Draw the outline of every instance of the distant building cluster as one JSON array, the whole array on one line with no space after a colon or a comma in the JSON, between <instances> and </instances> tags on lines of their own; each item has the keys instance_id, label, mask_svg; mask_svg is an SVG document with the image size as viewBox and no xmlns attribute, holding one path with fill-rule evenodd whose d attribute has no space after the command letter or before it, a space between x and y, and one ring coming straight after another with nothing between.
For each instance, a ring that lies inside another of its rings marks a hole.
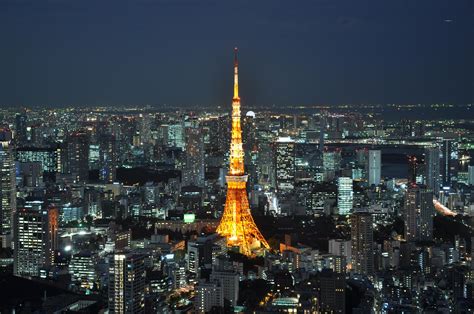
<instances>
[{"instance_id":1,"label":"distant building cluster","mask_svg":"<svg viewBox=\"0 0 474 314\"><path fill-rule=\"evenodd\" d=\"M241 114L241 140L231 141L232 119L231 110L161 111L151 108L134 109L101 107L77 109L1 109L0 114L0 275L12 294L28 283L29 291L1 302L0 312L45 312L78 311L122 313L227 312L418 313L422 312L463 313L474 311L474 237L472 220L474 216L473 120L394 120L377 112L367 115L351 110L266 111ZM229 193L243 210L238 213L228 204L228 216L250 214L267 244L254 253L243 254L241 241L232 242L216 233Z\"/></svg>"}]
</instances>

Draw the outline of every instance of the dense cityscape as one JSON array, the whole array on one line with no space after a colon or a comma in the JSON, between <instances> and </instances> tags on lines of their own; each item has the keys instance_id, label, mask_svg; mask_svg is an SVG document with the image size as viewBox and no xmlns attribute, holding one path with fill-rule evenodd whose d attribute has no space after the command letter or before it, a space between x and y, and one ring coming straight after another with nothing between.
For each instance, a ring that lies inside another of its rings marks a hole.
<instances>
[{"instance_id":1,"label":"dense cityscape","mask_svg":"<svg viewBox=\"0 0 474 314\"><path fill-rule=\"evenodd\" d=\"M474 0L380 0L258 0L0 0L0 314L252 313L430 314L474 313Z\"/></svg>"},{"instance_id":2,"label":"dense cityscape","mask_svg":"<svg viewBox=\"0 0 474 314\"><path fill-rule=\"evenodd\" d=\"M231 107L223 105L216 109L172 109L164 111L150 106L67 108L13 108L0 110L0 160L1 312L24 313L227 313L231 312L356 313L417 313L421 312L464 313L474 311L474 260L472 220L474 213L474 169L471 159L474 149L474 123L471 105L374 105L302 106L289 112L270 108L247 110L240 103L237 51L234 62L234 94ZM457 110L462 113L458 118L443 118L444 113ZM423 113L440 110L437 119Z\"/></svg>"}]
</instances>

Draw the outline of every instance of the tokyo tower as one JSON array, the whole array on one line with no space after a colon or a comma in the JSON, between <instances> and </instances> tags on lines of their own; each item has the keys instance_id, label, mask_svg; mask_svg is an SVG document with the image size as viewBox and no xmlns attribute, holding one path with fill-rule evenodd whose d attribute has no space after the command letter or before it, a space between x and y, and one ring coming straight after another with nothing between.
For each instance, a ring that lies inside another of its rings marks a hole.
<instances>
[{"instance_id":1,"label":"tokyo tower","mask_svg":"<svg viewBox=\"0 0 474 314\"><path fill-rule=\"evenodd\" d=\"M227 188L226 202L222 217L216 232L227 239L227 246L239 248L240 253L249 256L253 255L253 250L263 247L269 249L269 245L256 226L251 214L247 195L246 186L248 177L244 172L244 154L242 142L241 117L240 102L238 86L238 72L237 48L234 49L234 94L232 104L232 125L230 151L230 165L228 175L226 176Z\"/></svg>"}]
</instances>

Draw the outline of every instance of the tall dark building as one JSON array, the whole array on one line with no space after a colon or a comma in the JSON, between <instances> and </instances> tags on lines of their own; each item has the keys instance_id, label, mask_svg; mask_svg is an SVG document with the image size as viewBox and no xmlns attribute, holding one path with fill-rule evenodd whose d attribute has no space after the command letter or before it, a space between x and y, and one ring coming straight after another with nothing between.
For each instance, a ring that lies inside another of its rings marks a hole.
<instances>
[{"instance_id":1,"label":"tall dark building","mask_svg":"<svg viewBox=\"0 0 474 314\"><path fill-rule=\"evenodd\" d=\"M205 174L204 163L204 141L202 129L197 119L186 122L185 131L185 159L184 168L182 172L182 185L193 185L201 187L204 185Z\"/></svg>"},{"instance_id":2,"label":"tall dark building","mask_svg":"<svg viewBox=\"0 0 474 314\"><path fill-rule=\"evenodd\" d=\"M417 157L415 156L408 156L408 184L416 184L418 169L419 165L418 167Z\"/></svg>"},{"instance_id":3,"label":"tall dark building","mask_svg":"<svg viewBox=\"0 0 474 314\"><path fill-rule=\"evenodd\" d=\"M343 273L336 273L331 270L327 269L323 269L323 271L319 272L316 277L316 284L318 296L318 309L320 313L345 313L345 285L346 287L345 274Z\"/></svg>"},{"instance_id":4,"label":"tall dark building","mask_svg":"<svg viewBox=\"0 0 474 314\"><path fill-rule=\"evenodd\" d=\"M145 313L145 272L144 255L132 253L116 253L110 257L109 266L109 290L108 297L109 311L112 313Z\"/></svg>"},{"instance_id":5,"label":"tall dark building","mask_svg":"<svg viewBox=\"0 0 474 314\"><path fill-rule=\"evenodd\" d=\"M440 176L440 149L437 147L430 147L425 149L425 174L426 186L431 189L432 189L435 195L438 195L440 188L441 183Z\"/></svg>"},{"instance_id":6,"label":"tall dark building","mask_svg":"<svg viewBox=\"0 0 474 314\"><path fill-rule=\"evenodd\" d=\"M458 157L458 143L453 139L444 139L442 143L442 158L441 167L442 181L443 187L450 187L453 183L457 181Z\"/></svg>"},{"instance_id":7,"label":"tall dark building","mask_svg":"<svg viewBox=\"0 0 474 314\"><path fill-rule=\"evenodd\" d=\"M89 164L88 160L89 154L89 137L87 133L81 132L74 132L68 136L66 152L67 152L66 169L66 173L71 174L74 178L76 182L86 182L88 179Z\"/></svg>"},{"instance_id":8,"label":"tall dark building","mask_svg":"<svg viewBox=\"0 0 474 314\"><path fill-rule=\"evenodd\" d=\"M12 132L7 128L0 129L0 236L2 239L0 245L5 246L9 246L12 232L12 216L16 208L16 185L15 164L13 159L12 146L11 144L12 140Z\"/></svg>"},{"instance_id":9,"label":"tall dark building","mask_svg":"<svg viewBox=\"0 0 474 314\"><path fill-rule=\"evenodd\" d=\"M37 277L41 268L52 264L53 260L53 246L57 244L57 215L53 209L47 210L19 209L14 216L14 274L18 276Z\"/></svg>"},{"instance_id":10,"label":"tall dark building","mask_svg":"<svg viewBox=\"0 0 474 314\"><path fill-rule=\"evenodd\" d=\"M433 238L433 218L434 214L433 195L432 190L415 185L411 185L408 189L406 193L404 209L405 219L405 239L408 241L431 241Z\"/></svg>"},{"instance_id":11,"label":"tall dark building","mask_svg":"<svg viewBox=\"0 0 474 314\"><path fill-rule=\"evenodd\" d=\"M26 144L28 140L27 127L27 117L26 112L21 112L23 113L18 113L15 117L15 140L18 145L18 146L22 146Z\"/></svg>"},{"instance_id":12,"label":"tall dark building","mask_svg":"<svg viewBox=\"0 0 474 314\"><path fill-rule=\"evenodd\" d=\"M115 181L116 177L117 159L117 145L115 137L112 135L107 134L102 136L99 140L99 179L104 182L110 183Z\"/></svg>"},{"instance_id":13,"label":"tall dark building","mask_svg":"<svg viewBox=\"0 0 474 314\"><path fill-rule=\"evenodd\" d=\"M369 276L373 274L374 270L374 259L373 226L373 218L371 214L367 212L356 212L351 215L351 234L352 268L355 273L365 274Z\"/></svg>"}]
</instances>

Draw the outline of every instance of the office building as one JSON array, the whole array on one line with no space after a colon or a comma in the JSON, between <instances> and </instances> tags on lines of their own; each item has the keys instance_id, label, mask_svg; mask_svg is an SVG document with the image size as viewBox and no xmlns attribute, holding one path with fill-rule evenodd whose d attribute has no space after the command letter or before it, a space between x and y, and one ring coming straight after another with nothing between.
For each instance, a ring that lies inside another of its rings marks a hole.
<instances>
[{"instance_id":1,"label":"office building","mask_svg":"<svg viewBox=\"0 0 474 314\"><path fill-rule=\"evenodd\" d=\"M238 301L239 293L239 274L232 270L214 269L210 276L210 282L216 282L222 287L223 291L223 297L229 301L232 306L236 306Z\"/></svg>"},{"instance_id":2,"label":"office building","mask_svg":"<svg viewBox=\"0 0 474 314\"><path fill-rule=\"evenodd\" d=\"M275 159L275 166L274 168L276 172L275 178L277 191L284 194L293 191L294 187L295 173L295 141L288 137L280 137L275 143L275 149L274 153Z\"/></svg>"},{"instance_id":3,"label":"office building","mask_svg":"<svg viewBox=\"0 0 474 314\"><path fill-rule=\"evenodd\" d=\"M66 173L71 174L76 182L85 182L88 180L89 164L89 137L87 133L81 132L73 132L68 138L67 144L66 169Z\"/></svg>"},{"instance_id":4,"label":"office building","mask_svg":"<svg viewBox=\"0 0 474 314\"><path fill-rule=\"evenodd\" d=\"M11 241L12 229L12 219L14 212L16 209L16 181L15 166L13 158L11 143L12 139L12 134L10 130L6 128L0 129L0 235L2 238L2 242L8 245Z\"/></svg>"},{"instance_id":5,"label":"office building","mask_svg":"<svg viewBox=\"0 0 474 314\"><path fill-rule=\"evenodd\" d=\"M440 188L441 184L440 175L440 151L439 147L430 147L425 149L425 174L426 186L431 189L432 189L435 195L438 195Z\"/></svg>"},{"instance_id":6,"label":"office building","mask_svg":"<svg viewBox=\"0 0 474 314\"><path fill-rule=\"evenodd\" d=\"M51 239L54 237L53 228L50 228L50 224L48 210L20 209L15 213L14 220L14 273L16 276L31 277L35 277L39 276L40 269L52 265L53 250L52 245L58 239Z\"/></svg>"},{"instance_id":7,"label":"office building","mask_svg":"<svg viewBox=\"0 0 474 314\"><path fill-rule=\"evenodd\" d=\"M182 172L182 186L192 185L202 187L204 184L204 142L202 129L199 125L198 120L189 122L189 126L186 126L185 131L185 161L184 168Z\"/></svg>"},{"instance_id":8,"label":"office building","mask_svg":"<svg viewBox=\"0 0 474 314\"><path fill-rule=\"evenodd\" d=\"M376 185L376 186L380 184L381 180L381 151L379 150L369 150L368 152L366 172L367 174L367 178L369 186Z\"/></svg>"},{"instance_id":9,"label":"office building","mask_svg":"<svg viewBox=\"0 0 474 314\"><path fill-rule=\"evenodd\" d=\"M90 252L83 251L77 254L73 255L69 264L69 272L72 278L71 277L72 282L76 283L80 289L85 290L92 290L97 280L96 269L95 271L96 260L94 255Z\"/></svg>"},{"instance_id":10,"label":"office building","mask_svg":"<svg viewBox=\"0 0 474 314\"><path fill-rule=\"evenodd\" d=\"M373 226L373 219L371 214L367 212L356 212L351 215L351 239L352 249L351 247L352 255L352 270L356 273L362 274L370 276L374 273L374 259Z\"/></svg>"},{"instance_id":11,"label":"office building","mask_svg":"<svg viewBox=\"0 0 474 314\"><path fill-rule=\"evenodd\" d=\"M338 182L338 215L348 215L351 211L353 207L353 180L348 177L339 177Z\"/></svg>"},{"instance_id":12,"label":"office building","mask_svg":"<svg viewBox=\"0 0 474 314\"><path fill-rule=\"evenodd\" d=\"M433 219L434 215L433 194L432 189L430 189L414 185L409 187L406 193L404 206L405 224L405 239L408 241L431 241L433 238Z\"/></svg>"},{"instance_id":13,"label":"office building","mask_svg":"<svg viewBox=\"0 0 474 314\"><path fill-rule=\"evenodd\" d=\"M195 309L197 313L209 313L212 308L216 307L223 308L224 304L223 287L217 282L212 282L208 283L204 282L200 282L196 287L196 296Z\"/></svg>"},{"instance_id":14,"label":"office building","mask_svg":"<svg viewBox=\"0 0 474 314\"><path fill-rule=\"evenodd\" d=\"M441 156L442 156L441 161L441 165L442 183L443 187L451 187L453 182L457 182L458 161L459 157L458 156L458 142L453 139L444 139L442 143Z\"/></svg>"},{"instance_id":15,"label":"office building","mask_svg":"<svg viewBox=\"0 0 474 314\"><path fill-rule=\"evenodd\" d=\"M61 161L60 163L61 149L58 147L23 147L16 149L16 160L20 162L40 162L42 167L43 172L47 172L52 173L61 172Z\"/></svg>"},{"instance_id":16,"label":"office building","mask_svg":"<svg viewBox=\"0 0 474 314\"><path fill-rule=\"evenodd\" d=\"M328 269L324 269L316 275L316 285L317 289L318 301L318 311L321 313L345 313L345 289L346 287L345 274L333 272L333 271Z\"/></svg>"},{"instance_id":17,"label":"office building","mask_svg":"<svg viewBox=\"0 0 474 314\"><path fill-rule=\"evenodd\" d=\"M352 255L351 248L351 242L350 240L338 239L330 239L328 243L328 253L334 255L339 256L343 256L345 257L347 262L350 263Z\"/></svg>"},{"instance_id":18,"label":"office building","mask_svg":"<svg viewBox=\"0 0 474 314\"><path fill-rule=\"evenodd\" d=\"M16 114L15 119L15 141L20 147L24 145L28 142L27 125L28 118L26 113L25 111L20 113Z\"/></svg>"},{"instance_id":19,"label":"office building","mask_svg":"<svg viewBox=\"0 0 474 314\"><path fill-rule=\"evenodd\" d=\"M114 253L109 260L109 291L108 296L109 312L114 313L145 313L145 270L144 255L133 253Z\"/></svg>"},{"instance_id":20,"label":"office building","mask_svg":"<svg viewBox=\"0 0 474 314\"><path fill-rule=\"evenodd\" d=\"M473 184L474 186L474 166L468 166L468 184L472 186Z\"/></svg>"}]
</instances>

